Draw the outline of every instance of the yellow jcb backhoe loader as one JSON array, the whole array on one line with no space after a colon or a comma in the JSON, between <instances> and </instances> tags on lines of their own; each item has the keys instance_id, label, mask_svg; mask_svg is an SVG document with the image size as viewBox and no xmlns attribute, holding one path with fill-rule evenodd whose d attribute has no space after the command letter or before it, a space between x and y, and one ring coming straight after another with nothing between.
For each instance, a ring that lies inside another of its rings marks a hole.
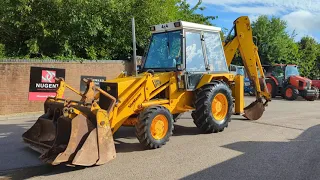
<instances>
[{"instance_id":1,"label":"yellow jcb backhoe loader","mask_svg":"<svg viewBox=\"0 0 320 180\"><path fill-rule=\"evenodd\" d=\"M151 41L138 74L128 76L126 73L122 73L116 78L100 83L100 87L96 87L90 79L83 79L87 84L87 89L83 94L71 87L61 78L57 79L60 83L56 96L47 98L44 104L45 114L40 117L32 127L23 134L24 141L41 154L40 159L53 165L63 164L87 166L104 164L116 157L116 152L113 135L121 126L135 126L137 138L144 147L152 149L161 147L168 141L173 132L174 119L180 114L191 110L194 124L205 133L221 132L227 127L233 113L242 114L250 120L256 120L261 117L270 98L267 88L261 88L257 72L257 66L262 78L264 77L256 47L253 42L251 26L248 17L240 17L234 23L235 35L222 44L220 34L221 28L181 21L158 25L151 27L152 35ZM244 93L243 76L231 74L228 70L237 48L240 51L244 65L251 79L255 84L256 96L257 100L244 109ZM80 101L62 99L65 89L69 89L80 95Z\"/></svg>"}]
</instances>

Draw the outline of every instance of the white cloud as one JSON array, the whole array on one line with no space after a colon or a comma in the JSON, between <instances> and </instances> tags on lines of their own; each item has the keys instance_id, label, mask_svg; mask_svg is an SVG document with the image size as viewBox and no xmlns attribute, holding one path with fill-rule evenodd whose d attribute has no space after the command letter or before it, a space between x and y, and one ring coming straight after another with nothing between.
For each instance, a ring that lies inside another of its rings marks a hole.
<instances>
[{"instance_id":1,"label":"white cloud","mask_svg":"<svg viewBox=\"0 0 320 180\"><path fill-rule=\"evenodd\" d=\"M264 15L281 17L283 20L287 21L288 29L291 33L294 29L298 35L295 40L299 39L303 36L312 36L312 34L319 34L320 30L320 0L262 0L202 0L204 5L214 5L219 6L219 10L236 13L249 16L251 22L256 20L259 15ZM189 0L190 4L195 4L199 0Z\"/></svg>"},{"instance_id":2,"label":"white cloud","mask_svg":"<svg viewBox=\"0 0 320 180\"><path fill-rule=\"evenodd\" d=\"M259 5L261 6L274 7L286 9L290 11L304 10L312 12L320 12L320 1L318 0L304 0L303 2L300 0L203 0L203 3L218 5L225 6L237 6L241 5L254 6ZM195 0L191 1L195 2Z\"/></svg>"},{"instance_id":3,"label":"white cloud","mask_svg":"<svg viewBox=\"0 0 320 180\"><path fill-rule=\"evenodd\" d=\"M281 12L285 10L283 8L275 7L256 6L255 7L243 6L237 7L229 6L225 6L225 10L228 11L239 13L248 13L249 11L249 14L257 14L272 15L279 14L277 13Z\"/></svg>"},{"instance_id":4,"label":"white cloud","mask_svg":"<svg viewBox=\"0 0 320 180\"><path fill-rule=\"evenodd\" d=\"M260 15L251 15L247 16L249 17L251 23L257 20L259 16Z\"/></svg>"},{"instance_id":5,"label":"white cloud","mask_svg":"<svg viewBox=\"0 0 320 180\"><path fill-rule=\"evenodd\" d=\"M304 11L300 10L302 11L296 11L283 16L282 19L287 21L289 27L297 27L297 29L302 30L306 30L310 29L315 31L319 31L320 29L320 14L315 14L311 13L308 11Z\"/></svg>"},{"instance_id":6,"label":"white cloud","mask_svg":"<svg viewBox=\"0 0 320 180\"><path fill-rule=\"evenodd\" d=\"M288 14L287 14L282 17L283 20L287 21L288 28L291 30L297 30L295 31L299 34L298 35L295 39L299 39L303 36L307 35L312 36L311 34L314 33L320 32L320 13L312 13L308 11L301 10L299 11L292 12Z\"/></svg>"}]
</instances>

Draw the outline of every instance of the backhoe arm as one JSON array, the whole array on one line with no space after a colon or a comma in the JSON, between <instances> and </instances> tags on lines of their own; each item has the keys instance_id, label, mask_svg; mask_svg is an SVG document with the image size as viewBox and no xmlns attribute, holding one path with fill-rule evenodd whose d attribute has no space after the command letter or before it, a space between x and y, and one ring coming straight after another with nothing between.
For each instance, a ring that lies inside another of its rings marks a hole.
<instances>
[{"instance_id":1,"label":"backhoe arm","mask_svg":"<svg viewBox=\"0 0 320 180\"><path fill-rule=\"evenodd\" d=\"M264 97L266 101L263 105L263 109L271 99L271 95L269 93L267 88L261 88L260 83L260 78L262 79L264 87L266 87L265 77L260 60L258 53L258 49L255 45L253 41L252 30L248 16L242 16L234 21L234 25L232 29L228 35L225 42L223 43L226 60L229 67L233 59L237 50L239 50L245 68L247 73L255 88L257 101L250 105L249 105L247 109L252 107L259 103L263 104L262 97ZM234 37L230 38L233 29L235 33ZM259 79L258 69L260 73L260 77Z\"/></svg>"}]
</instances>

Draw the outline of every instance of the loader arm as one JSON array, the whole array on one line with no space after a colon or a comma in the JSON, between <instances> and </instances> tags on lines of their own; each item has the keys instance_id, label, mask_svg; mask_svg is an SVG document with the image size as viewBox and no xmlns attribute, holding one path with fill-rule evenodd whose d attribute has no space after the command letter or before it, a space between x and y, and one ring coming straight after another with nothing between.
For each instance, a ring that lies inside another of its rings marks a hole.
<instances>
[{"instance_id":1,"label":"loader arm","mask_svg":"<svg viewBox=\"0 0 320 180\"><path fill-rule=\"evenodd\" d=\"M226 58L227 64L229 67L234 57L237 49L238 49L241 55L244 66L251 81L252 81L255 88L257 101L261 101L263 96L266 101L265 105L271 100L271 96L269 93L267 88L263 88L260 86L260 81L258 71L260 72L260 77L263 81L264 87L266 87L265 78L260 59L258 53L258 49L255 45L253 41L252 30L248 16L242 16L234 21L234 25L230 32L226 38L227 42L224 42L224 50ZM231 40L230 37L231 33L234 29L235 35ZM258 70L257 69L258 66Z\"/></svg>"}]
</instances>

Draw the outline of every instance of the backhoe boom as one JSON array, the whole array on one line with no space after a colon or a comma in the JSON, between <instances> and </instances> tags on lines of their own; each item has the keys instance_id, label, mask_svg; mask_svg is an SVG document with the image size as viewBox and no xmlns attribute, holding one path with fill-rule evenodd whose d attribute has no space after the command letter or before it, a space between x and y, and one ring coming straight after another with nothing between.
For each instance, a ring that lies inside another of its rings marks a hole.
<instances>
[{"instance_id":1,"label":"backhoe boom","mask_svg":"<svg viewBox=\"0 0 320 180\"><path fill-rule=\"evenodd\" d=\"M248 75L250 79L253 83L256 93L256 97L257 99L250 107L253 113L257 113L257 118L259 113L257 109L252 108L252 106L259 106L261 109L262 97L264 97L266 101L263 105L263 107L267 105L268 102L271 101L271 96L267 88L263 88L260 86L266 87L265 78L260 59L258 53L258 49L253 41L252 30L248 16L242 16L234 21L234 25L227 38L226 37L227 42L224 42L224 50L226 58L227 65L230 66L233 59L237 50L239 50L245 68ZM230 41L231 33L234 29L235 34ZM260 79L262 80L263 84L260 83ZM264 107L263 109L260 111L264 111ZM259 70L259 75L258 73ZM259 76L260 73L260 78Z\"/></svg>"}]
</instances>

